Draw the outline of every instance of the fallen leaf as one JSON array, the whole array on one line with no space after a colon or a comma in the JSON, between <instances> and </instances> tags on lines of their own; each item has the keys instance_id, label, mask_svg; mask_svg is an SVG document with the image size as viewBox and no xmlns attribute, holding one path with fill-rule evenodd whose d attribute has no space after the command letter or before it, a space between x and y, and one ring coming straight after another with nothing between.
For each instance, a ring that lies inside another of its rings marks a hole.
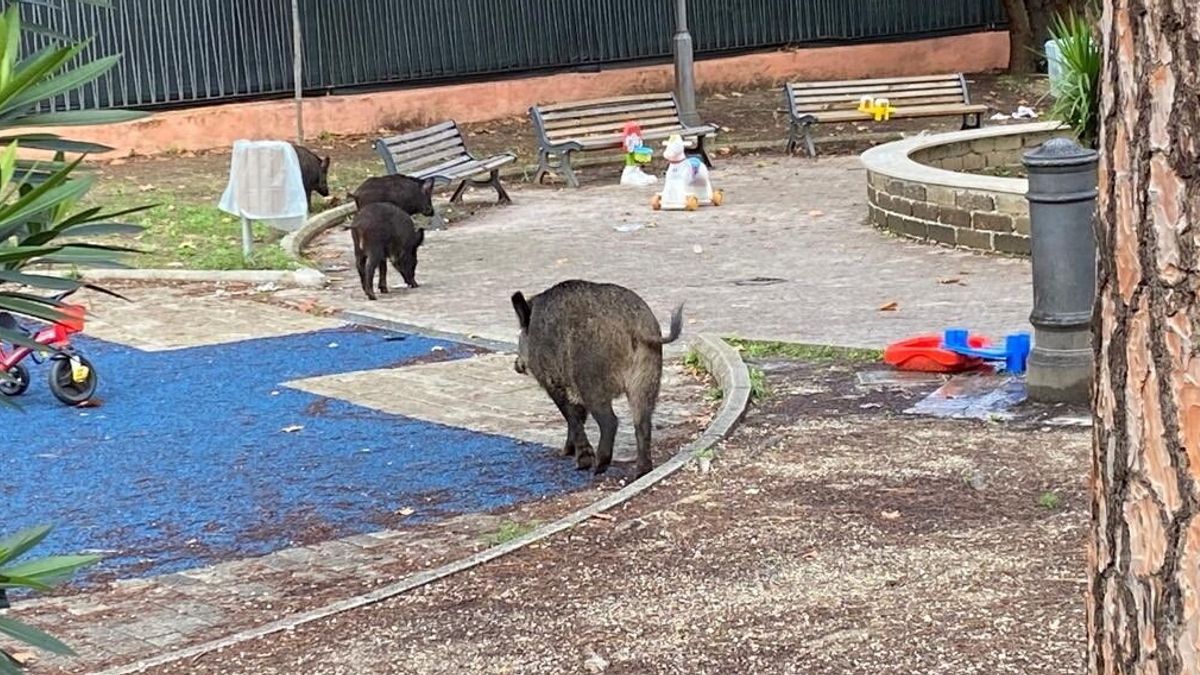
<instances>
[{"instance_id":1,"label":"fallen leaf","mask_svg":"<svg viewBox=\"0 0 1200 675\"><path fill-rule=\"evenodd\" d=\"M696 254L702 254L703 252L703 248L701 245L697 244L698 245L694 245L692 250Z\"/></svg>"},{"instance_id":2,"label":"fallen leaf","mask_svg":"<svg viewBox=\"0 0 1200 675\"><path fill-rule=\"evenodd\" d=\"M717 93L713 95L713 98L720 100L726 100L729 98L723 94L719 93Z\"/></svg>"},{"instance_id":3,"label":"fallen leaf","mask_svg":"<svg viewBox=\"0 0 1200 675\"><path fill-rule=\"evenodd\" d=\"M616 520L615 517L606 513L596 513L591 516L594 518L612 522Z\"/></svg>"},{"instance_id":4,"label":"fallen leaf","mask_svg":"<svg viewBox=\"0 0 1200 675\"><path fill-rule=\"evenodd\" d=\"M16 662L18 666L25 667L34 664L37 660L37 656L35 653L27 651L16 651L8 654L11 659Z\"/></svg>"},{"instance_id":5,"label":"fallen leaf","mask_svg":"<svg viewBox=\"0 0 1200 675\"><path fill-rule=\"evenodd\" d=\"M898 309L899 305L897 301L891 301L879 307L879 311L885 311L883 312L891 311L895 311Z\"/></svg>"},{"instance_id":6,"label":"fallen leaf","mask_svg":"<svg viewBox=\"0 0 1200 675\"><path fill-rule=\"evenodd\" d=\"M75 407L80 408L97 408L103 405L103 399L93 397L76 405Z\"/></svg>"},{"instance_id":7,"label":"fallen leaf","mask_svg":"<svg viewBox=\"0 0 1200 675\"><path fill-rule=\"evenodd\" d=\"M728 146L721 146L717 151L719 155L724 156L729 156L732 152L732 148Z\"/></svg>"},{"instance_id":8,"label":"fallen leaf","mask_svg":"<svg viewBox=\"0 0 1200 675\"><path fill-rule=\"evenodd\" d=\"M156 186L152 184L145 184L139 186L139 190L143 192L152 191L156 189Z\"/></svg>"},{"instance_id":9,"label":"fallen leaf","mask_svg":"<svg viewBox=\"0 0 1200 675\"><path fill-rule=\"evenodd\" d=\"M900 518L900 511L885 511L881 513L881 517L887 520L896 520Z\"/></svg>"},{"instance_id":10,"label":"fallen leaf","mask_svg":"<svg viewBox=\"0 0 1200 675\"><path fill-rule=\"evenodd\" d=\"M824 215L824 212L820 210L811 210L808 215L815 218L820 217Z\"/></svg>"},{"instance_id":11,"label":"fallen leaf","mask_svg":"<svg viewBox=\"0 0 1200 675\"><path fill-rule=\"evenodd\" d=\"M744 96L744 94L740 92L731 92L731 96L735 98L740 98Z\"/></svg>"},{"instance_id":12,"label":"fallen leaf","mask_svg":"<svg viewBox=\"0 0 1200 675\"><path fill-rule=\"evenodd\" d=\"M415 509L408 507L403 507L396 511L397 514L407 517L415 513Z\"/></svg>"},{"instance_id":13,"label":"fallen leaf","mask_svg":"<svg viewBox=\"0 0 1200 675\"><path fill-rule=\"evenodd\" d=\"M300 431L305 427L302 425L291 425L282 428L280 432L287 433L294 433Z\"/></svg>"},{"instance_id":14,"label":"fallen leaf","mask_svg":"<svg viewBox=\"0 0 1200 675\"><path fill-rule=\"evenodd\" d=\"M954 277L947 277L943 278L940 278L937 280L939 284L945 285L956 284L961 284L963 283L961 279Z\"/></svg>"}]
</instances>

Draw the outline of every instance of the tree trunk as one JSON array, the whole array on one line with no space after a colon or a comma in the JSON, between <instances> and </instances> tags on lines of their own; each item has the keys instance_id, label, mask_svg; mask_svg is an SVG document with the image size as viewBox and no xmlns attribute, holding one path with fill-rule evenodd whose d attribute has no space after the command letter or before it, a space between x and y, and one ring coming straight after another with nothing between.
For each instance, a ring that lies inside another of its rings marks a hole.
<instances>
[{"instance_id":1,"label":"tree trunk","mask_svg":"<svg viewBox=\"0 0 1200 675\"><path fill-rule=\"evenodd\" d=\"M1034 60L1033 47L1033 35L1029 12L1025 0L1004 0L1004 5L1008 19L1010 40L1010 72L1017 73L1029 73L1033 71Z\"/></svg>"},{"instance_id":2,"label":"tree trunk","mask_svg":"<svg viewBox=\"0 0 1200 675\"><path fill-rule=\"evenodd\" d=\"M1103 21L1105 61L1101 109L1102 129L1098 240L1100 264L1095 322L1096 374L1094 446L1091 483L1093 515L1088 557L1090 582L1087 595L1088 660L1090 673L1131 673L1163 675L1200 672L1200 288L1197 230L1200 220L1200 8L1195 0L1106 0Z\"/></svg>"}]
</instances>

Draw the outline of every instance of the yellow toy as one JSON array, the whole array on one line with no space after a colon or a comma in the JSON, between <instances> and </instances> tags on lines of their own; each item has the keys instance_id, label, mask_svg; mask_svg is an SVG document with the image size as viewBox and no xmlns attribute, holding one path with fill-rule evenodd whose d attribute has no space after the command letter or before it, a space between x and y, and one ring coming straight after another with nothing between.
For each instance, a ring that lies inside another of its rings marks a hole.
<instances>
[{"instance_id":1,"label":"yellow toy","mask_svg":"<svg viewBox=\"0 0 1200 675\"><path fill-rule=\"evenodd\" d=\"M886 98L875 98L868 96L863 96L860 100L858 111L871 116L875 122L888 121L896 109L890 105L890 101Z\"/></svg>"}]
</instances>

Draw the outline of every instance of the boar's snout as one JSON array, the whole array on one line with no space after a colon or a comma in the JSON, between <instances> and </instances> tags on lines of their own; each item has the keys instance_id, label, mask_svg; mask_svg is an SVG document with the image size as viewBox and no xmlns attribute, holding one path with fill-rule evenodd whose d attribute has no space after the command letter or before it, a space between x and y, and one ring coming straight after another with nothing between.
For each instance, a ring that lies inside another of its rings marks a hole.
<instances>
[{"instance_id":1,"label":"boar's snout","mask_svg":"<svg viewBox=\"0 0 1200 675\"><path fill-rule=\"evenodd\" d=\"M519 356L514 360L514 369L517 374L525 375L527 371L527 367L525 362L523 358Z\"/></svg>"}]
</instances>

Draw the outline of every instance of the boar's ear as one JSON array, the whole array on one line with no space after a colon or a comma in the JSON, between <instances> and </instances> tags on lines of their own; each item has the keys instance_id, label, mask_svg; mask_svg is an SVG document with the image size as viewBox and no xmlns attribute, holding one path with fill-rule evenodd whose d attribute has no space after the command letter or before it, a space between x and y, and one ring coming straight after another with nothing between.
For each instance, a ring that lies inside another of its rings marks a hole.
<instances>
[{"instance_id":1,"label":"boar's ear","mask_svg":"<svg viewBox=\"0 0 1200 675\"><path fill-rule=\"evenodd\" d=\"M422 182L421 187L422 192L427 195L432 195L434 188L435 182L431 177L430 179L426 179Z\"/></svg>"},{"instance_id":2,"label":"boar's ear","mask_svg":"<svg viewBox=\"0 0 1200 675\"><path fill-rule=\"evenodd\" d=\"M514 308L518 317L520 327L523 331L528 328L530 319L530 308L522 292L519 291L514 293L511 299Z\"/></svg>"}]
</instances>

